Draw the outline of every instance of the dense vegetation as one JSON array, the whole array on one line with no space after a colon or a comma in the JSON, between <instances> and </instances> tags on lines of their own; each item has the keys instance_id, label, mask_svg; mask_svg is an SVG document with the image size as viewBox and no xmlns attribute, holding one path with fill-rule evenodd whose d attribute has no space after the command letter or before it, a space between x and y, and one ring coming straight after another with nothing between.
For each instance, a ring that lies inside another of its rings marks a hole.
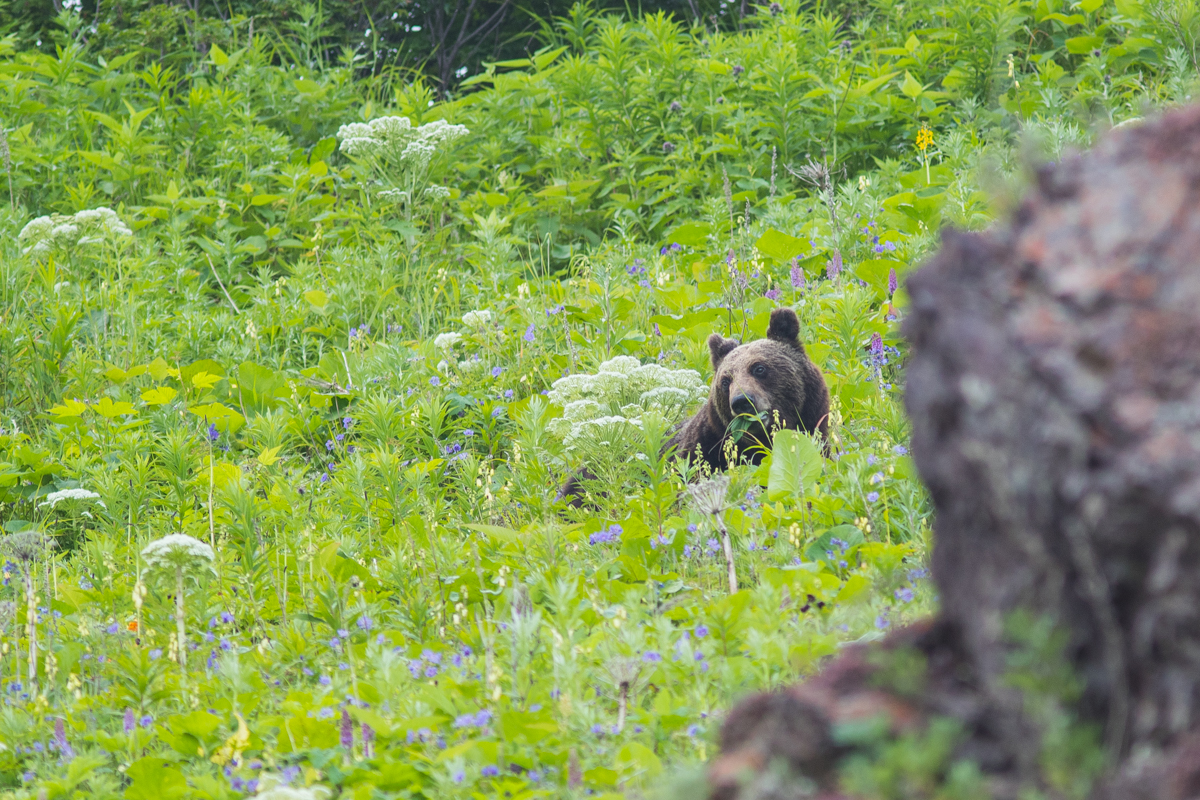
<instances>
[{"instance_id":1,"label":"dense vegetation","mask_svg":"<svg viewBox=\"0 0 1200 800\"><path fill-rule=\"evenodd\" d=\"M981 226L1014 195L1025 163L1087 142L1094 131L1186 99L1197 70L1197 19L1185 3L876 2L850 8L773 4L746 18L741 32L689 27L664 14L622 20L579 8L541 30L532 58L490 66L440 102L428 83L325 58L317 23L255 32L215 18L203 51L144 52L118 36L89 38L77 10L65 9L55 53L0 39L0 514L6 536L0 606L0 785L6 796L170 797L547 796L633 791L707 759L721 714L740 693L796 679L844 641L873 637L926 613L935 601L922 566L930 535L928 503L910 464L902 399L904 277L934 244L939 225ZM707 384L707 335L762 336L771 307L792 305L836 399L829 459L808 438L785 433L763 465L736 467L716 506L685 491L696 476L659 455L671 422L688 409L655 386ZM586 459L605 487L582 512L555 503L557 483ZM860 764L855 785L891 797L888 780ZM729 535L740 592L731 592L723 536ZM562 402L591 397L564 419Z\"/></svg>"}]
</instances>

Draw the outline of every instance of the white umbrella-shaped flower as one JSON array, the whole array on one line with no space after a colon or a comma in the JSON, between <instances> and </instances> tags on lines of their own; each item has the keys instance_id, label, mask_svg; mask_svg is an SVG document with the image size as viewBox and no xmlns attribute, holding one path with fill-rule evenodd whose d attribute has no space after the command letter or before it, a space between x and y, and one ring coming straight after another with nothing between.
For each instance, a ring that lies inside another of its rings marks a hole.
<instances>
[{"instance_id":1,"label":"white umbrella-shaped flower","mask_svg":"<svg viewBox=\"0 0 1200 800\"><path fill-rule=\"evenodd\" d=\"M175 580L175 611L177 627L177 645L179 662L186 678L186 640L184 596L185 576L197 573L209 567L215 558L213 549L207 544L193 537L183 534L172 534L152 542L143 549L141 556L148 570L166 576L173 576Z\"/></svg>"},{"instance_id":2,"label":"white umbrella-shaped flower","mask_svg":"<svg viewBox=\"0 0 1200 800\"><path fill-rule=\"evenodd\" d=\"M727 562L729 587L731 595L739 591L731 539L723 518L723 513L727 506L726 499L731 479L725 475L719 475L688 487L688 493L692 500L694 508L700 513L711 517L720 534L725 557Z\"/></svg>"}]
</instances>

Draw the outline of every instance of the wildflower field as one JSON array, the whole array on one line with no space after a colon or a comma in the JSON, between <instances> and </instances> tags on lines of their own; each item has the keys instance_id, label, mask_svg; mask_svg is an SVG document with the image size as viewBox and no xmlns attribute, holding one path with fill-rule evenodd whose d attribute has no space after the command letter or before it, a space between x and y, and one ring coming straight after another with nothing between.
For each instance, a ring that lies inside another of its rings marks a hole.
<instances>
[{"instance_id":1,"label":"wildflower field","mask_svg":"<svg viewBox=\"0 0 1200 800\"><path fill-rule=\"evenodd\" d=\"M582 5L543 25L529 58L495 63L444 92L414 73L365 69L354 52L323 48L320 28L211 21L193 50L171 54L103 46L76 4L65 4L54 43L0 38L0 556L0 798L608 797L697 792L723 715L740 696L811 675L843 643L874 638L931 612L937 600L925 567L931 533L930 505L909 458L903 401L905 278L935 247L941 225L980 228L1011 205L1032 165L1086 146L1098 131L1188 100L1200 53L1200 16L1183 0L805 3L785 0L738 20L691 24L663 14L605 15ZM706 337L760 338L777 306L791 306L834 398L828 447L792 430L777 433L773 454L715 480L661 453L674 425L703 402L711 378ZM579 510L555 500L561 481L586 464L603 487ZM859 795L900 798L887 764L856 775Z\"/></svg>"}]
</instances>

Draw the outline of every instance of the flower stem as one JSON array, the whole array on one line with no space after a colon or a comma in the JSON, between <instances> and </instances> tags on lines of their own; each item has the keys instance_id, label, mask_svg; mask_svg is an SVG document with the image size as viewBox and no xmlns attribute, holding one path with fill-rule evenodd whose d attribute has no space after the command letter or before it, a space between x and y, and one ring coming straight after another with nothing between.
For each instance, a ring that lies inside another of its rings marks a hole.
<instances>
[{"instance_id":1,"label":"flower stem","mask_svg":"<svg viewBox=\"0 0 1200 800\"><path fill-rule=\"evenodd\" d=\"M28 668L28 680L31 696L37 696L37 660L38 654L36 620L36 596L32 568L28 566L24 572L27 606L27 633L29 649Z\"/></svg>"},{"instance_id":2,"label":"flower stem","mask_svg":"<svg viewBox=\"0 0 1200 800\"><path fill-rule=\"evenodd\" d=\"M184 574L182 566L176 566L176 587L175 610L177 629L177 643L179 663L182 672L184 689L186 695L188 682L185 622L184 589Z\"/></svg>"},{"instance_id":3,"label":"flower stem","mask_svg":"<svg viewBox=\"0 0 1200 800\"><path fill-rule=\"evenodd\" d=\"M627 708L630 685L628 681L622 681L619 687L618 710L618 718L617 725L618 733L624 730L627 713Z\"/></svg>"},{"instance_id":4,"label":"flower stem","mask_svg":"<svg viewBox=\"0 0 1200 800\"><path fill-rule=\"evenodd\" d=\"M738 583L732 546L731 538L721 515L717 513L714 517L721 536L724 553L727 562L730 593L735 594L738 590Z\"/></svg>"}]
</instances>

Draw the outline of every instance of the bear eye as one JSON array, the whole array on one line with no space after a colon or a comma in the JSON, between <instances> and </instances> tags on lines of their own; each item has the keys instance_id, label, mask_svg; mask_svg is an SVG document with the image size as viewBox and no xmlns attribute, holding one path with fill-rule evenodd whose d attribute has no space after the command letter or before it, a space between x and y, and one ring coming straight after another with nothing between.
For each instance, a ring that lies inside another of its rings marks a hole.
<instances>
[{"instance_id":1,"label":"bear eye","mask_svg":"<svg viewBox=\"0 0 1200 800\"><path fill-rule=\"evenodd\" d=\"M767 369L765 365L761 364L756 364L752 369L752 376L759 378L765 377L767 373Z\"/></svg>"},{"instance_id":2,"label":"bear eye","mask_svg":"<svg viewBox=\"0 0 1200 800\"><path fill-rule=\"evenodd\" d=\"M723 388L727 389L731 386L732 382L732 377L729 375L725 375L721 380L721 384Z\"/></svg>"}]
</instances>

